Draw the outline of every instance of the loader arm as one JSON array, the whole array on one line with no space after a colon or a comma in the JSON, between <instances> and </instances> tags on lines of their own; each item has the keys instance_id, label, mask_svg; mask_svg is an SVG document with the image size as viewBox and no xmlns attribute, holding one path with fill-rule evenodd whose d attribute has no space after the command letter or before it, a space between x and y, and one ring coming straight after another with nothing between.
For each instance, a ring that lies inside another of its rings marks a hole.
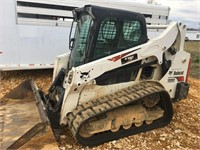
<instances>
[{"instance_id":1,"label":"loader arm","mask_svg":"<svg viewBox=\"0 0 200 150\"><path fill-rule=\"evenodd\" d=\"M64 98L62 106L61 113L60 123L65 125L67 121L65 117L70 112L75 108L76 108L79 102L79 97L82 90L84 89L85 85L90 84L95 81L95 79L104 73L138 61L143 60L152 56L156 57L158 65L163 63L163 55L175 42L176 41L182 41L184 36L184 32L182 32L186 29L184 25L176 23L177 22L172 22L162 33L160 36L152 40L151 40L144 44L126 50L103 58L77 67L73 67L69 72L64 82L65 92ZM183 50L181 45L179 50ZM186 61L189 62L189 60Z\"/></svg>"}]
</instances>

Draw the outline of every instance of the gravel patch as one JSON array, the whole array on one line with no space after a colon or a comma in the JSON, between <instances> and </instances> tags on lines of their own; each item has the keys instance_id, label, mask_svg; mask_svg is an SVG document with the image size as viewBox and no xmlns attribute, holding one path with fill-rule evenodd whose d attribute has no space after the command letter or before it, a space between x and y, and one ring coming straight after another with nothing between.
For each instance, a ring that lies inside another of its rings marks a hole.
<instances>
[{"instance_id":1,"label":"gravel patch","mask_svg":"<svg viewBox=\"0 0 200 150\"><path fill-rule=\"evenodd\" d=\"M83 150L91 149L95 150L106 149L134 149L138 150L143 149L176 149L200 149L200 88L200 80L194 78L190 78L189 81L190 85L190 89L189 93L188 98L181 101L177 103L173 104L174 112L173 120L168 126L154 130L127 137L117 140L106 143L96 147L91 148L85 147L81 147L72 137L72 135L69 130L66 129L61 137L60 144L59 142L60 149L64 150L69 149L85 149ZM49 86L50 86L52 79L52 70L34 70L30 71L17 71L5 72L0 74L0 98L2 97L12 89L22 82L29 78L33 78L38 86L40 88L44 91L47 92Z\"/></svg>"}]
</instances>

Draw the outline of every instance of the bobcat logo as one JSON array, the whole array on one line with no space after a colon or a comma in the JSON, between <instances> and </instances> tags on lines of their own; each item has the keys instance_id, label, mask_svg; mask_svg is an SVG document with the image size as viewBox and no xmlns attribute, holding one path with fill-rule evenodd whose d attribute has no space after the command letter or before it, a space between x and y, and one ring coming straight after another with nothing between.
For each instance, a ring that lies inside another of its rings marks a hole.
<instances>
[{"instance_id":1,"label":"bobcat logo","mask_svg":"<svg viewBox=\"0 0 200 150\"><path fill-rule=\"evenodd\" d=\"M171 76L173 72L174 71L169 71L169 75Z\"/></svg>"}]
</instances>

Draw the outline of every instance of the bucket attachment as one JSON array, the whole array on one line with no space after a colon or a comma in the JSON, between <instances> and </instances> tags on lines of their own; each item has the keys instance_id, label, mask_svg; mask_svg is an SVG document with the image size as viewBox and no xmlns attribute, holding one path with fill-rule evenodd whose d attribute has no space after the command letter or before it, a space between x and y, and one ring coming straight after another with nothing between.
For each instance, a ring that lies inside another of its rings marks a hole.
<instances>
[{"instance_id":1,"label":"bucket attachment","mask_svg":"<svg viewBox=\"0 0 200 150\"><path fill-rule=\"evenodd\" d=\"M31 86L32 79L27 79L29 80L26 80L19 85L15 88L12 90L1 99L17 99L15 100L19 99L17 100L26 99L27 101L27 98L32 98L34 97Z\"/></svg>"},{"instance_id":2,"label":"bucket attachment","mask_svg":"<svg viewBox=\"0 0 200 150\"><path fill-rule=\"evenodd\" d=\"M49 149L58 149L57 143L53 135L54 135L50 126L49 120L47 115L46 108L42 101L40 92L35 84L32 79L30 79L25 81L18 86L0 100L0 149L19 149L23 144L23 148L29 148L42 149L46 145L50 145ZM32 144L29 142L33 142ZM51 143L48 142L51 141Z\"/></svg>"}]
</instances>

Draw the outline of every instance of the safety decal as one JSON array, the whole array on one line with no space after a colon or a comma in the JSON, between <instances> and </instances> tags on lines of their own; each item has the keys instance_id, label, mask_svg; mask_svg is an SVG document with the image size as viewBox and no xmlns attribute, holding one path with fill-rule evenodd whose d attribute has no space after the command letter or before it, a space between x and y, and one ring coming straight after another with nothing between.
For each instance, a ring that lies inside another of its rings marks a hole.
<instances>
[{"instance_id":1,"label":"safety decal","mask_svg":"<svg viewBox=\"0 0 200 150\"><path fill-rule=\"evenodd\" d=\"M114 62L115 62L125 56L131 53L132 52L127 52L129 53L125 53L114 57L110 59L107 59Z\"/></svg>"},{"instance_id":2,"label":"safety decal","mask_svg":"<svg viewBox=\"0 0 200 150\"><path fill-rule=\"evenodd\" d=\"M136 49L132 51L119 55L113 57L107 60L115 62L119 60L125 56L131 53L140 49L142 48L137 48L139 49Z\"/></svg>"}]
</instances>

